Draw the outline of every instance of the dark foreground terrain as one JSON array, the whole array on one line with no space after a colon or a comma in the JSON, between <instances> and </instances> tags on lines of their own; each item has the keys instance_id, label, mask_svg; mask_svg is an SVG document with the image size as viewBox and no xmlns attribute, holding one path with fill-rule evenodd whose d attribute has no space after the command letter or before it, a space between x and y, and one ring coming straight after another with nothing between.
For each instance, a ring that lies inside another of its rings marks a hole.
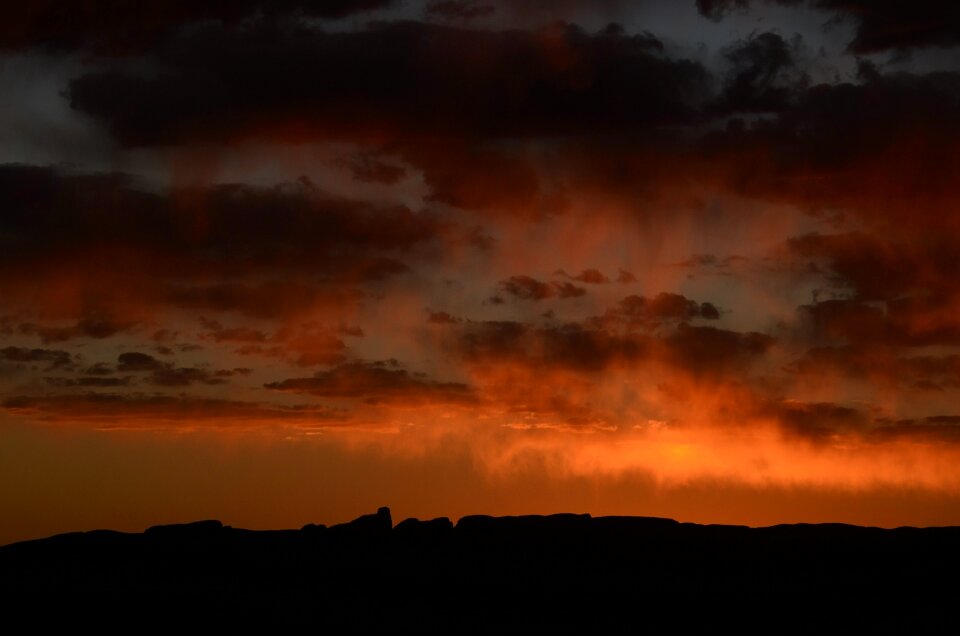
<instances>
[{"instance_id":1,"label":"dark foreground terrain","mask_svg":"<svg viewBox=\"0 0 960 636\"><path fill-rule=\"evenodd\" d=\"M82 625L129 630L258 627L322 628L326 631L569 633L759 632L766 633L960 633L960 528L881 529L839 525L796 525L761 528L683 524L668 519L566 515L494 518L477 516L462 518L455 526L446 519L427 521L408 520L394 526L386 508L350 523L331 527L309 525L300 530L259 532L225 527L215 521L152 528L141 534L100 531L64 535L0 547L0 607L5 624L27 618L31 625Z\"/></svg>"}]
</instances>

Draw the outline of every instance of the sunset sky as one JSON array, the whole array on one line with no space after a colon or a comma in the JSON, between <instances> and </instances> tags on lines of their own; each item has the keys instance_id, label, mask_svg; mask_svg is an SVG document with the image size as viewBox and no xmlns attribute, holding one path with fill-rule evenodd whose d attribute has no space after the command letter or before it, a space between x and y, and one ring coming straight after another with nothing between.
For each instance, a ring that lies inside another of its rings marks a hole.
<instances>
[{"instance_id":1,"label":"sunset sky","mask_svg":"<svg viewBox=\"0 0 960 636\"><path fill-rule=\"evenodd\" d=\"M704 523L845 522L886 526L960 524L960 5L940 1L774 0L236 0L92 0L85 2L23 2L5 11L0 37L0 543L101 526L124 530L203 518L255 529L341 522L388 504L395 518L562 512L664 516Z\"/></svg>"}]
</instances>

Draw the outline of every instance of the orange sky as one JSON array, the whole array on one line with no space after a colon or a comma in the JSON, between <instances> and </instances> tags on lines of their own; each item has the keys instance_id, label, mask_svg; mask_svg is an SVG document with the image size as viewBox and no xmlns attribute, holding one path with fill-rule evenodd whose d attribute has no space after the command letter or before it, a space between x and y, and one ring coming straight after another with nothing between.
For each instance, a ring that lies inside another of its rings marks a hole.
<instances>
[{"instance_id":1,"label":"orange sky","mask_svg":"<svg viewBox=\"0 0 960 636\"><path fill-rule=\"evenodd\" d=\"M922 20L909 38L882 30L917 17L891 8L860 12L822 2L558 3L552 8L492 2L491 11L385 1L343 4L342 14L296 2L270 16L249 1L228 16L204 5L117 16L109 27L91 19L99 2L81 3L69 27L47 8L21 10L19 31L0 33L0 85L10 94L0 166L0 543L96 526L135 530L152 524L212 517L253 529L339 522L388 504L396 517L571 512L666 516L707 523L845 522L888 526L960 524L960 280L957 149L960 142L960 76L948 57L960 40Z\"/></svg>"}]
</instances>

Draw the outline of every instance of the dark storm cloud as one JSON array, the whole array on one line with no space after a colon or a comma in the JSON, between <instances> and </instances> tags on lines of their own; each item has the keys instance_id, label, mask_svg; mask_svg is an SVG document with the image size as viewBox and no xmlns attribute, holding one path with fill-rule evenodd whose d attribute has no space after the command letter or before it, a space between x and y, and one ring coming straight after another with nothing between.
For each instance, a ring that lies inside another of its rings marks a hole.
<instances>
[{"instance_id":1,"label":"dark storm cloud","mask_svg":"<svg viewBox=\"0 0 960 636\"><path fill-rule=\"evenodd\" d=\"M731 66L725 78L719 105L719 109L734 112L747 112L782 111L809 81L805 73L799 69L794 58L799 41L789 43L776 33L766 32L752 35L748 38L730 45L723 50L723 56Z\"/></svg>"},{"instance_id":2,"label":"dark storm cloud","mask_svg":"<svg viewBox=\"0 0 960 636\"><path fill-rule=\"evenodd\" d=\"M741 405L741 416L748 418L758 417L773 419L786 437L822 447L860 442L872 444L902 441L918 443L960 443L960 416L943 414L911 419L892 419L878 415L878 410L859 403L851 405L833 402L807 402L789 399L767 399L759 398L752 402Z\"/></svg>"},{"instance_id":3,"label":"dark storm cloud","mask_svg":"<svg viewBox=\"0 0 960 636\"><path fill-rule=\"evenodd\" d=\"M952 223L952 217L941 213L942 206L960 204L952 184L960 178L960 165L954 159L954 148L960 141L960 74L945 72L918 74L865 72L857 82L807 86L802 74L788 66L784 76L761 58L756 69L749 60L741 73L732 72L704 110L717 116L772 108L761 117L730 118L724 127L703 133L696 127L640 132L624 127L618 137L596 134L550 139L548 152L532 141L496 142L490 139L396 144L396 151L422 172L435 200L466 209L508 211L543 219L567 211L570 196L637 196L648 202L642 213L671 205L704 206L704 199L689 184L801 207L810 213L827 214L842 210L867 220L872 226L898 226L920 216L925 224L909 223L910 231Z\"/></svg>"},{"instance_id":4,"label":"dark storm cloud","mask_svg":"<svg viewBox=\"0 0 960 636\"><path fill-rule=\"evenodd\" d=\"M269 188L232 184L177 190L163 195L140 190L131 178L121 175L69 175L47 167L0 165L0 198L5 204L0 214L0 228L6 239L0 264L57 253L62 257L76 250L133 247L174 256L190 256L198 260L229 259L267 267L323 258L333 248L388 250L408 247L434 237L442 227L439 219L428 214L420 214L401 206L382 208L326 195L306 179Z\"/></svg>"},{"instance_id":5,"label":"dark storm cloud","mask_svg":"<svg viewBox=\"0 0 960 636\"><path fill-rule=\"evenodd\" d=\"M205 331L199 334L201 339L213 341L217 343L236 344L241 346L234 351L241 355L262 356L286 359L298 366L309 366L339 364L346 360L347 346L340 336L365 337L360 328L340 327L335 333L332 329L313 327L309 328L301 327L297 329L286 327L281 328L270 334L263 331L247 327L225 327L218 321L200 318ZM217 377L227 377L218 372Z\"/></svg>"},{"instance_id":6,"label":"dark storm cloud","mask_svg":"<svg viewBox=\"0 0 960 636\"><path fill-rule=\"evenodd\" d=\"M951 152L960 133L960 74L943 72L919 75L903 74L877 74L857 84L815 85L796 94L794 104L774 118L758 119L748 126L742 123L728 127L727 132L707 137L703 149L739 158L726 178L752 194L775 195L779 189L783 196L800 202L860 205L888 200L885 209L911 196L929 197L949 194L947 177L955 170ZM768 166L744 160L751 152L768 160ZM906 155L917 163L892 165L896 158ZM752 175L736 172L750 168Z\"/></svg>"},{"instance_id":7,"label":"dark storm cloud","mask_svg":"<svg viewBox=\"0 0 960 636\"><path fill-rule=\"evenodd\" d=\"M117 370L121 372L142 371L153 371L165 368L166 364L147 354L139 352L126 352L118 355L118 363Z\"/></svg>"},{"instance_id":8,"label":"dark storm cloud","mask_svg":"<svg viewBox=\"0 0 960 636\"><path fill-rule=\"evenodd\" d=\"M789 240L788 247L798 257L808 259L824 259L830 279L836 286L849 288L860 298L868 300L883 299L898 295L907 290L914 284L914 273L904 266L905 246L894 245L862 233L852 233L837 235L826 235L814 233L795 237Z\"/></svg>"},{"instance_id":9,"label":"dark storm cloud","mask_svg":"<svg viewBox=\"0 0 960 636\"><path fill-rule=\"evenodd\" d=\"M889 300L886 304L887 314L891 333L890 342L903 342L914 346L935 345L960 345L960 318L957 313L960 306L960 296L956 292L952 295L922 294Z\"/></svg>"},{"instance_id":10,"label":"dark storm cloud","mask_svg":"<svg viewBox=\"0 0 960 636\"><path fill-rule=\"evenodd\" d=\"M960 110L960 74L953 72L936 72L916 74L902 73L873 73L868 65L861 65L861 82L857 84L821 85L806 91L796 115L784 117L786 125L814 127L814 132L841 133L845 127L851 127L852 136L841 136L837 142L857 142L850 150L869 151L884 143L884 139L868 139L867 134L885 132L886 141L897 140L904 134L915 134L921 131L941 130L956 135L958 127L958 114ZM894 125L907 128L898 131ZM864 109L869 104L873 105L871 109Z\"/></svg>"},{"instance_id":11,"label":"dark storm cloud","mask_svg":"<svg viewBox=\"0 0 960 636\"><path fill-rule=\"evenodd\" d=\"M396 142L395 151L420 170L436 201L467 209L501 211L544 219L568 211L570 198L623 196L647 202L635 211L646 216L669 206L703 207L713 190L798 206L806 212L825 216L843 211L886 231L905 225L910 233L934 226L950 228L954 218L941 212L943 205L960 205L953 183L960 179L960 165L955 160L955 147L960 141L960 74L949 72L917 74L879 72L865 64L857 81L807 86L801 72L778 59L774 49L772 63L759 52L722 81L701 114L725 118L723 126L662 128L639 131L625 127L614 137L594 128L583 130L584 135L542 140L491 140L480 130L473 141Z\"/></svg>"},{"instance_id":12,"label":"dark storm cloud","mask_svg":"<svg viewBox=\"0 0 960 636\"><path fill-rule=\"evenodd\" d=\"M0 349L0 360L8 362L21 363L35 363L39 362L48 363L50 368L55 368L64 367L70 365L72 361L72 355L67 351L46 349L8 346Z\"/></svg>"},{"instance_id":13,"label":"dark storm cloud","mask_svg":"<svg viewBox=\"0 0 960 636\"><path fill-rule=\"evenodd\" d=\"M214 424L233 427L263 422L269 423L302 421L305 425L326 425L344 421L348 418L343 412L316 405L307 405L287 407L264 403L182 396L88 392L51 395L15 395L1 400L0 407L14 414L33 416L42 421L93 422L106 426L135 427L149 427L155 423L161 423L166 428L202 426Z\"/></svg>"},{"instance_id":14,"label":"dark storm cloud","mask_svg":"<svg viewBox=\"0 0 960 636\"><path fill-rule=\"evenodd\" d=\"M936 46L949 47L960 45L960 6L956 2L937 0L900 1L894 0L820 0L815 6L850 15L859 21L855 37L849 46L852 51L859 54L895 49Z\"/></svg>"},{"instance_id":15,"label":"dark storm cloud","mask_svg":"<svg viewBox=\"0 0 960 636\"><path fill-rule=\"evenodd\" d=\"M790 6L808 6L831 14L835 17L855 21L857 26L854 38L848 45L850 51L857 54L863 54L895 49L903 49L929 47L952 47L960 44L960 6L949 0L921 0L915 1L887 0L695 0L701 14L713 20L720 20L731 12L748 9L751 5L774 4Z\"/></svg>"},{"instance_id":16,"label":"dark storm cloud","mask_svg":"<svg viewBox=\"0 0 960 636\"><path fill-rule=\"evenodd\" d=\"M733 255L721 257L711 254L696 254L687 259L676 264L677 266L696 270L703 270L712 269L719 272L727 273L736 266L744 264L751 260L746 257L738 255Z\"/></svg>"},{"instance_id":17,"label":"dark storm cloud","mask_svg":"<svg viewBox=\"0 0 960 636\"><path fill-rule=\"evenodd\" d=\"M881 387L898 387L915 390L940 392L960 388L960 356L955 354L945 355L904 355L902 349L892 346L859 343L851 345L818 347L812 348L790 366L789 370L802 377L820 379L830 376L838 376L865 381Z\"/></svg>"},{"instance_id":18,"label":"dark storm cloud","mask_svg":"<svg viewBox=\"0 0 960 636\"><path fill-rule=\"evenodd\" d=\"M559 270L554 274L587 284L605 284L610 282L610 279L603 273L596 269L587 269L576 275L570 275L563 270Z\"/></svg>"},{"instance_id":19,"label":"dark storm cloud","mask_svg":"<svg viewBox=\"0 0 960 636\"><path fill-rule=\"evenodd\" d=\"M383 403L407 405L444 402L463 403L474 401L475 397L467 384L452 382L435 382L418 373L411 372L401 367L396 360L376 362L359 362L344 364L328 371L321 371L310 377L287 379L279 382L267 383L265 387L272 390L335 398L356 398L372 404Z\"/></svg>"},{"instance_id":20,"label":"dark storm cloud","mask_svg":"<svg viewBox=\"0 0 960 636\"><path fill-rule=\"evenodd\" d=\"M688 299L682 295L670 293L660 293L656 297L650 298L634 295L629 296L621 300L618 309L614 312L627 322L650 320L656 321L671 320L687 320L699 317L710 319L718 319L718 310L710 303L701 303Z\"/></svg>"},{"instance_id":21,"label":"dark storm cloud","mask_svg":"<svg viewBox=\"0 0 960 636\"><path fill-rule=\"evenodd\" d=\"M629 35L615 27L591 34L567 24L538 31L490 31L411 22L384 23L357 31L326 33L301 25L254 22L233 29L217 25L176 36L149 54L158 72L90 72L76 79L70 90L74 107L103 121L124 144L143 145L233 140L248 135L299 139L346 139L388 148L422 173L435 201L473 210L504 209L547 215L564 210L565 194L586 186L639 190L648 198L690 179L811 207L892 208L920 192L929 199L946 194L943 186L957 176L951 152L960 131L960 80L955 73L882 74L864 62L858 82L811 86L796 60L796 44L773 32L755 34L721 49L732 68L715 79L697 62L666 59L652 35ZM733 119L727 130L696 143L696 128L672 136L662 127L667 124L694 124L737 113L775 113L748 123ZM352 162L349 168L362 181L387 183L399 177L401 168L370 157ZM551 137L551 156L535 155L527 141ZM729 3L700 3L709 13ZM911 155L907 168L893 157Z\"/></svg>"},{"instance_id":22,"label":"dark storm cloud","mask_svg":"<svg viewBox=\"0 0 960 636\"><path fill-rule=\"evenodd\" d=\"M428 316L427 320L429 323L442 325L451 324L456 324L461 322L463 320L447 312L441 311L439 312L428 312Z\"/></svg>"},{"instance_id":23,"label":"dark storm cloud","mask_svg":"<svg viewBox=\"0 0 960 636\"><path fill-rule=\"evenodd\" d=\"M411 22L393 22L354 32L328 33L297 26L254 25L237 31L211 27L171 41L155 53L161 72L147 76L116 72L90 73L72 81L69 91L72 106L103 121L123 143L135 146L227 137L291 124L302 135L339 138L428 135L458 139L513 137L635 131L655 125L690 121L708 92L709 74L696 62L662 58L661 43L650 35L629 35L616 26L592 35L573 25L558 25L542 31L483 31Z\"/></svg>"},{"instance_id":24,"label":"dark storm cloud","mask_svg":"<svg viewBox=\"0 0 960 636\"><path fill-rule=\"evenodd\" d=\"M616 325L592 318L584 324L570 323L546 327L511 321L466 322L456 325L449 346L452 353L473 365L495 365L499 362L516 363L546 370L554 369L596 372L615 366L627 367L655 363L667 364L677 370L698 375L716 375L734 368L742 368L752 360L764 354L774 342L773 338L756 332L742 333L710 327L692 326L683 322L657 338L644 333L624 332Z\"/></svg>"},{"instance_id":25,"label":"dark storm cloud","mask_svg":"<svg viewBox=\"0 0 960 636\"><path fill-rule=\"evenodd\" d=\"M835 342L855 344L869 343L905 347L960 344L960 321L956 313L960 297L915 296L875 303L867 303L851 299L832 299L798 307L799 322L804 334L819 342Z\"/></svg>"},{"instance_id":26,"label":"dark storm cloud","mask_svg":"<svg viewBox=\"0 0 960 636\"><path fill-rule=\"evenodd\" d=\"M642 336L618 336L572 323L550 327L539 327L525 323L509 321L466 322L456 333L452 344L453 352L472 365L495 365L499 362L511 362L535 366L545 369L570 369L584 371L598 371L617 363L629 364L645 359L650 355L650 341Z\"/></svg>"},{"instance_id":27,"label":"dark storm cloud","mask_svg":"<svg viewBox=\"0 0 960 636\"><path fill-rule=\"evenodd\" d=\"M682 322L675 332L665 340L668 345L666 357L682 368L699 375L722 374L743 366L752 359L763 355L775 342L774 338L765 334L754 332L743 333L706 326L692 326Z\"/></svg>"},{"instance_id":28,"label":"dark storm cloud","mask_svg":"<svg viewBox=\"0 0 960 636\"><path fill-rule=\"evenodd\" d=\"M163 387L187 387L195 384L214 385L225 383L228 376L224 376L203 368L166 366L153 372L149 380L153 385Z\"/></svg>"},{"instance_id":29,"label":"dark storm cloud","mask_svg":"<svg viewBox=\"0 0 960 636\"><path fill-rule=\"evenodd\" d=\"M132 322L119 321L110 318L96 317L86 317L79 320L73 325L65 327L57 327L40 325L32 323L24 323L18 326L20 333L37 335L44 343L63 342L79 338L105 339L127 330L134 326Z\"/></svg>"},{"instance_id":30,"label":"dark storm cloud","mask_svg":"<svg viewBox=\"0 0 960 636\"><path fill-rule=\"evenodd\" d=\"M98 362L80 371L84 374L92 376L106 376L114 374L114 369L107 364Z\"/></svg>"},{"instance_id":31,"label":"dark storm cloud","mask_svg":"<svg viewBox=\"0 0 960 636\"><path fill-rule=\"evenodd\" d=\"M908 419L885 423L885 425L878 427L871 432L876 439L886 441L905 440L938 443L960 443L960 416L954 415L941 415L915 419Z\"/></svg>"},{"instance_id":32,"label":"dark storm cloud","mask_svg":"<svg viewBox=\"0 0 960 636\"><path fill-rule=\"evenodd\" d=\"M228 378L245 374L250 370L238 369L211 370L206 368L192 367L178 367L171 363L162 361L142 352L125 352L118 356L117 372L144 372L148 373L146 380L153 385L163 387L187 387L196 384L214 385L226 383Z\"/></svg>"},{"instance_id":33,"label":"dark storm cloud","mask_svg":"<svg viewBox=\"0 0 960 636\"><path fill-rule=\"evenodd\" d=\"M737 9L746 9L750 4L750 0L696 0L696 4L698 9L701 14L713 20L719 20L729 13Z\"/></svg>"},{"instance_id":34,"label":"dark storm cloud","mask_svg":"<svg viewBox=\"0 0 960 636\"><path fill-rule=\"evenodd\" d=\"M870 415L851 407L827 402L809 403L788 401L778 403L770 409L771 415L775 416L783 430L790 434L818 442L825 442L838 435L864 433L872 423Z\"/></svg>"},{"instance_id":35,"label":"dark storm cloud","mask_svg":"<svg viewBox=\"0 0 960 636\"><path fill-rule=\"evenodd\" d=\"M800 325L814 340L841 341L874 342L885 340L886 335L886 322L883 307L875 304L870 304L851 299L830 299L798 307L798 312Z\"/></svg>"},{"instance_id":36,"label":"dark storm cloud","mask_svg":"<svg viewBox=\"0 0 960 636\"><path fill-rule=\"evenodd\" d=\"M521 300L539 301L554 298L565 299L581 297L587 293L585 289L574 285L567 281L560 281L544 282L528 276L518 275L505 280L500 283L500 289L506 294Z\"/></svg>"},{"instance_id":37,"label":"dark storm cloud","mask_svg":"<svg viewBox=\"0 0 960 636\"><path fill-rule=\"evenodd\" d=\"M608 309L603 315L592 319L591 323L603 328L648 329L654 329L664 323L686 321L698 318L717 320L721 316L716 306L708 302L699 303L682 295L669 293L661 293L652 298L634 295L623 298L616 307Z\"/></svg>"},{"instance_id":38,"label":"dark storm cloud","mask_svg":"<svg viewBox=\"0 0 960 636\"><path fill-rule=\"evenodd\" d=\"M0 253L0 287L34 297L28 281L71 276L86 287L82 317L70 326L24 323L19 331L38 335L46 343L78 338L106 338L133 327L137 321L115 314L110 305L163 304L209 311L238 311L252 316L275 317L315 306L356 302L363 292L357 286L376 283L407 271L408 266L398 259L421 245L442 240L454 227L434 214L413 211L401 205L381 206L328 196L306 180L266 188L242 185L225 185L179 189L164 193L142 191L131 178L119 175L70 175L47 167L0 166L0 231L4 248Z\"/></svg>"},{"instance_id":39,"label":"dark storm cloud","mask_svg":"<svg viewBox=\"0 0 960 636\"><path fill-rule=\"evenodd\" d=\"M455 21L466 21L491 15L496 11L496 7L491 3L480 0L429 0L425 8L426 17L437 19Z\"/></svg>"},{"instance_id":40,"label":"dark storm cloud","mask_svg":"<svg viewBox=\"0 0 960 636\"><path fill-rule=\"evenodd\" d=\"M790 399L775 399L763 398L758 395L747 399L735 408L738 416L746 419L761 418L773 420L784 435L793 441L801 441L821 448L832 445L842 445L864 441L871 444L900 441L908 441L922 443L960 443L960 415L937 415L912 419L892 419L878 415L878 411L860 403L852 405L834 402L808 402Z\"/></svg>"},{"instance_id":41,"label":"dark storm cloud","mask_svg":"<svg viewBox=\"0 0 960 636\"><path fill-rule=\"evenodd\" d=\"M960 292L960 256L956 249L953 235L948 232L929 231L919 236L908 237L905 230L900 236L890 239L861 232L827 235L814 233L792 238L787 245L794 255L813 263L823 261L828 279L837 287L851 291L858 299L870 301L892 299L922 292L932 292L939 295L950 295Z\"/></svg>"},{"instance_id":42,"label":"dark storm cloud","mask_svg":"<svg viewBox=\"0 0 960 636\"><path fill-rule=\"evenodd\" d=\"M353 140L390 152L421 172L434 201L471 210L505 210L542 218L565 211L570 192L632 192L656 203L692 193L683 184L692 182L817 209L847 208L856 213L896 216L918 195L929 201L957 196L945 186L960 176L951 156L960 134L960 74L883 74L864 61L857 82L811 85L796 59L798 44L772 32L758 33L721 49L731 69L715 78L696 62L667 59L652 35L629 35L614 27L590 35L570 24L537 31L489 31L413 22L392 22L357 31L326 33L300 26L265 26L256 22L239 30L215 27L173 39L152 55L161 70L146 76L127 72L91 72L76 79L69 90L74 107L103 121L121 142L131 145L184 144L201 141L229 141L249 135L272 138ZM347 166L360 180L387 183L400 177L400 168L369 156ZM731 119L725 129L700 138L700 123L741 113L749 120ZM537 145L549 137L549 151Z\"/></svg>"},{"instance_id":43,"label":"dark storm cloud","mask_svg":"<svg viewBox=\"0 0 960 636\"><path fill-rule=\"evenodd\" d=\"M109 377L85 376L77 378L55 377L45 377L44 381L50 386L59 388L72 387L97 388L113 388L127 386L131 383L132 377Z\"/></svg>"},{"instance_id":44,"label":"dark storm cloud","mask_svg":"<svg viewBox=\"0 0 960 636\"><path fill-rule=\"evenodd\" d=\"M144 50L156 45L179 28L198 22L217 21L235 25L247 19L272 20L289 17L335 19L361 12L384 8L394 4L393 0L184 0L81 0L68 2L36 2L11 4L4 8L4 19L0 25L0 50L14 50L37 46L57 51L90 50L103 54L127 54Z\"/></svg>"},{"instance_id":45,"label":"dark storm cloud","mask_svg":"<svg viewBox=\"0 0 960 636\"><path fill-rule=\"evenodd\" d=\"M928 228L912 235L904 230L895 241L860 232L831 235L810 234L791 239L788 244L790 249L807 267L820 272L826 281L844 296L815 302L797 309L801 325L808 335L821 342L864 343L886 344L892 346L952 345L960 343L960 320L956 317L960 302L960 259L955 248L955 234L949 229Z\"/></svg>"}]
</instances>

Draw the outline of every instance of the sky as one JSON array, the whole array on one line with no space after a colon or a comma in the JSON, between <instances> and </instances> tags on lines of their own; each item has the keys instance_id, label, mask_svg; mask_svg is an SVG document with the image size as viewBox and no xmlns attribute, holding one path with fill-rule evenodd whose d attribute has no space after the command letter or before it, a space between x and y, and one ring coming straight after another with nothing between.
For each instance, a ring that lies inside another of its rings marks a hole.
<instances>
[{"instance_id":1,"label":"sky","mask_svg":"<svg viewBox=\"0 0 960 636\"><path fill-rule=\"evenodd\" d=\"M439 0L93 1L19 4L0 27L0 470L0 543L95 527L138 531L150 525L213 518L251 529L341 522L389 504L396 518L566 512L663 516L694 522L758 525L831 521L883 526L960 524L960 10L954 3L838 0Z\"/></svg>"}]
</instances>

